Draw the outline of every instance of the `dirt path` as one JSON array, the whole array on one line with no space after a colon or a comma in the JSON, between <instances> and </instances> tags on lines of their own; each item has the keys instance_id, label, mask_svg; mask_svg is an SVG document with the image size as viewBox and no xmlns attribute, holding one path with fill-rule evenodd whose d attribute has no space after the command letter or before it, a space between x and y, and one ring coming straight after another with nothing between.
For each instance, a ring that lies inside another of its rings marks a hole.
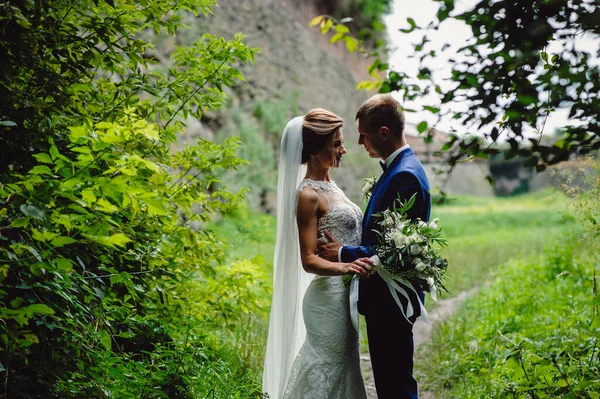
<instances>
[{"instance_id":1,"label":"dirt path","mask_svg":"<svg viewBox=\"0 0 600 399\"><path fill-rule=\"evenodd\" d=\"M430 323L426 323L419 319L416 322L413 328L413 332L415 347L415 351L421 345L429 340L436 324L444 320L450 316L456 311L463 301L476 292L477 287L468 291L464 291L451 298L440 300L437 307L429 313ZM368 352L361 354L361 366L366 387L368 399L377 399L373 376L371 368L370 358ZM420 386L419 399L436 399L433 395L424 390Z\"/></svg>"}]
</instances>

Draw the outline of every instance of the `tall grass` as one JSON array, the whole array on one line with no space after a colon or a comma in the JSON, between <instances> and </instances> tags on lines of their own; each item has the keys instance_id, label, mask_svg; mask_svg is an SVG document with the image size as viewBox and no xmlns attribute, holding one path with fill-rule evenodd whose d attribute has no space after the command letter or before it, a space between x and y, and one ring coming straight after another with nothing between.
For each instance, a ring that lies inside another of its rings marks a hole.
<instances>
[{"instance_id":1,"label":"tall grass","mask_svg":"<svg viewBox=\"0 0 600 399\"><path fill-rule=\"evenodd\" d=\"M431 216L440 218L440 224L443 228L443 233L448 241L448 246L442 249L442 253L449 260L449 280L447 286L453 295L484 283L494 269L512 259L516 259L533 254L541 253L545 248L562 242L574 226L574 218L563 210L565 206L565 199L562 194L552 191L543 191L537 193L514 197L504 198L458 197L450 205L433 207Z\"/></svg>"},{"instance_id":2,"label":"tall grass","mask_svg":"<svg viewBox=\"0 0 600 399\"><path fill-rule=\"evenodd\" d=\"M569 244L548 251L543 255L510 262L494 271L492 283L469 300L448 323L442 324L434 335L432 343L420 351L417 372L422 387L442 398L600 398L600 359L598 347L600 332L599 304L594 271L598 257L575 255Z\"/></svg>"}]
</instances>

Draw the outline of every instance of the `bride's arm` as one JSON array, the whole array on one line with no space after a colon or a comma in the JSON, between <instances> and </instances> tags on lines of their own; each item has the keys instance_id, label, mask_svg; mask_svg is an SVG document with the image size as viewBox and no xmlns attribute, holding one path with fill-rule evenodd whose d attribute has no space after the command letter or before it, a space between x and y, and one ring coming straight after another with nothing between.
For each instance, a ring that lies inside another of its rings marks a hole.
<instances>
[{"instance_id":1,"label":"bride's arm","mask_svg":"<svg viewBox=\"0 0 600 399\"><path fill-rule=\"evenodd\" d=\"M349 274L357 274L368 276L372 271L371 266L373 263L370 259L364 258L357 259L350 263L331 262L322 258L317 255L317 239L318 216L320 201L320 197L312 188L305 187L299 194L297 209L297 221L299 232L299 236L302 266L307 272L319 275L329 276L333 276Z\"/></svg>"}]
</instances>

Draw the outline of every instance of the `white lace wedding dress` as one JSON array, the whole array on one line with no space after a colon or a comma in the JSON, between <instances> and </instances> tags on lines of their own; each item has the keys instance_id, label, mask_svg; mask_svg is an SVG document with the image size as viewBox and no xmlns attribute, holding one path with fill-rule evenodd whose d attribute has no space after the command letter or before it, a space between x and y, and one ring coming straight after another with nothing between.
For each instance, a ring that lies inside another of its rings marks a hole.
<instances>
[{"instance_id":1,"label":"white lace wedding dress","mask_svg":"<svg viewBox=\"0 0 600 399\"><path fill-rule=\"evenodd\" d=\"M348 399L367 398L360 367L358 334L353 327L350 319L348 290L344 285L341 276L316 276L309 285L303 300L303 315L307 333L305 341L294 362L283 398L288 399ZM359 245L361 240L361 227L363 215L359 207L348 199L335 183L308 179L304 179L299 187L300 191L308 186L326 197L329 202L329 212L318 220L318 232L327 230L344 245Z\"/></svg>"}]
</instances>

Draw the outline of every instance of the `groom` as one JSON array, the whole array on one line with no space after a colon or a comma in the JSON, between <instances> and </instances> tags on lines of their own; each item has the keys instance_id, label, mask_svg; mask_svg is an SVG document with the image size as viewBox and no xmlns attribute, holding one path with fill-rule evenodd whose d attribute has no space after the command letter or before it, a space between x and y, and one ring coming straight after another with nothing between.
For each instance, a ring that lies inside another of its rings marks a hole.
<instances>
[{"instance_id":1,"label":"groom","mask_svg":"<svg viewBox=\"0 0 600 399\"><path fill-rule=\"evenodd\" d=\"M358 143L363 146L371 158L382 158L383 173L374 187L364 215L362 230L361 246L343 246L332 236L328 235L330 242L319 247L319 255L331 261L350 262L361 257L369 257L375 254L373 246L376 242L377 219L373 215L392 207L399 195L403 203L416 194L416 201L407 215L410 219L419 218L425 221L429 220L431 206L428 180L422 165L406 142L404 135L405 118L399 104L390 94L373 96L361 105L356 115L359 135ZM413 307L416 313L410 318L411 324L406 320L382 278L377 273L370 278L360 277L358 310L365 316L371 359L378 399L418 398L417 383L412 375L414 345L413 341L412 324L420 314L419 300L411 291ZM424 296L420 287L414 286L422 301ZM399 295L405 310L407 305L405 297Z\"/></svg>"}]
</instances>

